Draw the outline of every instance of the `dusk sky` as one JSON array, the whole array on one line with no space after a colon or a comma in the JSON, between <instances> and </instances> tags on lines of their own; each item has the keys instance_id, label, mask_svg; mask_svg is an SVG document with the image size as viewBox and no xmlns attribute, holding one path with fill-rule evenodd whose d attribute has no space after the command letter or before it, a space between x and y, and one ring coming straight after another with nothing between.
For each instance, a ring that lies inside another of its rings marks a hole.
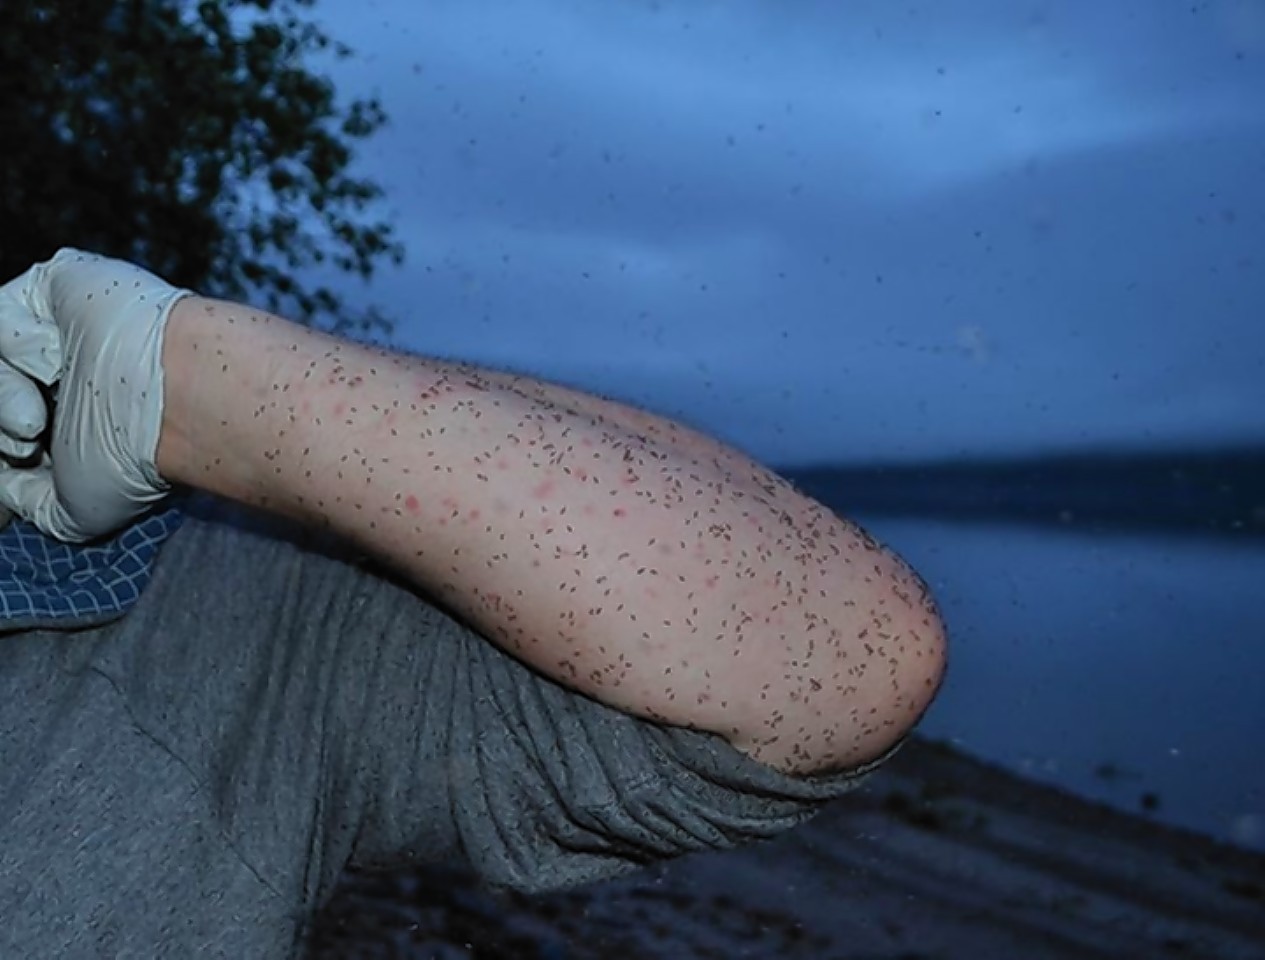
<instances>
[{"instance_id":1,"label":"dusk sky","mask_svg":"<svg viewBox=\"0 0 1265 960\"><path fill-rule=\"evenodd\" d=\"M330 69L343 96L378 95L392 122L363 148L357 170L382 184L408 258L364 289L324 278L394 316L399 347L516 370L637 403L715 434L775 468L1100 449L1119 451L1261 442L1265 434L1265 0L1062 0L1058 3L716 2L322 0L314 14L357 54ZM1265 553L1168 541L865 519L932 584L953 635L950 676L922 731L1009 767L1135 811L1143 790L1164 798L1159 817L1265 850L1265 773L1259 762L1265 635L1259 600ZM1097 773L1105 763L1131 772L1108 782Z\"/></svg>"},{"instance_id":2,"label":"dusk sky","mask_svg":"<svg viewBox=\"0 0 1265 960\"><path fill-rule=\"evenodd\" d=\"M407 261L349 294L377 303L397 320L396 343L413 350L519 370L637 403L704 429L777 466L1103 447L1126 449L1260 439L1265 428L1265 4L1260 0L933 4L807 2L326 2L315 16L357 53L330 71L345 96L379 95L392 123L363 148L358 171L382 183Z\"/></svg>"}]
</instances>

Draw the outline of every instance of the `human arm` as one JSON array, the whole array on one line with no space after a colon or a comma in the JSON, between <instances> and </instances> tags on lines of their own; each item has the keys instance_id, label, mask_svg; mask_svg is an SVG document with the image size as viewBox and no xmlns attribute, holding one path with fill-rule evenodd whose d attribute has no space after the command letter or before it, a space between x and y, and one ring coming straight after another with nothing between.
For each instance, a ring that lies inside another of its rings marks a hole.
<instances>
[{"instance_id":1,"label":"human arm","mask_svg":"<svg viewBox=\"0 0 1265 960\"><path fill-rule=\"evenodd\" d=\"M0 464L0 502L59 539L81 542L116 529L183 483L332 529L389 565L423 593L441 599L487 637L555 680L636 715L719 733L744 752L788 771L812 772L856 766L901 738L928 705L944 668L944 630L921 581L894 554L737 451L650 414L531 379L361 347L244 307L201 300L130 264L66 248L0 289L0 359L49 387L56 404L46 448L34 466ZM51 331L37 351L17 347Z\"/></svg>"},{"instance_id":2,"label":"human arm","mask_svg":"<svg viewBox=\"0 0 1265 960\"><path fill-rule=\"evenodd\" d=\"M740 453L658 417L531 379L357 345L240 305L190 297L173 307L164 340L165 404L156 461L163 478L332 529L437 598L498 645L563 684L634 715L718 733L744 753L784 771L811 773L857 766L882 754L914 725L933 697L944 668L944 629L921 582L895 554Z\"/></svg>"}]
</instances>

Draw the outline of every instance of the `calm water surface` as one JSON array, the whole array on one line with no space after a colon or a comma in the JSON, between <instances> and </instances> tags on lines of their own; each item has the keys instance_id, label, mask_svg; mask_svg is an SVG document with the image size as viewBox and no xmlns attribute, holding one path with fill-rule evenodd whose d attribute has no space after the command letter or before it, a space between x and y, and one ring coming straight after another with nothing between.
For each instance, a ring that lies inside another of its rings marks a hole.
<instances>
[{"instance_id":1,"label":"calm water surface","mask_svg":"<svg viewBox=\"0 0 1265 960\"><path fill-rule=\"evenodd\" d=\"M858 517L869 530L912 562L933 586L951 630L951 668L944 690L921 730L933 738L949 740L966 752L1118 807L1191 828L1256 849L1265 848L1265 547L1139 536L1089 536L1052 530Z\"/></svg>"}]
</instances>

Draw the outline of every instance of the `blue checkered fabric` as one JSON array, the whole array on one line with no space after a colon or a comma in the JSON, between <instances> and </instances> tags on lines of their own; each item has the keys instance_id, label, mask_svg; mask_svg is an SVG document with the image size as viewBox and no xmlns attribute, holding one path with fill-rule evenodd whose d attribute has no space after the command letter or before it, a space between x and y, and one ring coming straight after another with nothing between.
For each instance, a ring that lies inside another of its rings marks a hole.
<instances>
[{"instance_id":1,"label":"blue checkered fabric","mask_svg":"<svg viewBox=\"0 0 1265 960\"><path fill-rule=\"evenodd\" d=\"M16 517L0 534L0 632L28 625L55 625L61 621L102 622L122 616L137 600L149 580L158 550L184 519L181 509L170 507L150 513L112 537L85 545L66 544L41 532L33 525Z\"/></svg>"}]
</instances>

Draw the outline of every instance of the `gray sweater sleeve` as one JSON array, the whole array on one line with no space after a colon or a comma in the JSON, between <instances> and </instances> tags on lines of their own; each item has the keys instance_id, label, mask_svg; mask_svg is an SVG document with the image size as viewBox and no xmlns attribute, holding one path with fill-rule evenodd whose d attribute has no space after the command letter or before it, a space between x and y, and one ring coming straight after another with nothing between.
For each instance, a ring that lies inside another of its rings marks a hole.
<instances>
[{"instance_id":1,"label":"gray sweater sleeve","mask_svg":"<svg viewBox=\"0 0 1265 960\"><path fill-rule=\"evenodd\" d=\"M696 851L725 848L774 835L808 818L826 801L855 788L869 768L826 777L791 777L750 759L716 735L643 721L577 694L540 675L452 619L438 618L411 600L402 600L401 675L383 681L379 696L397 706L384 713L392 723L374 725L372 737L384 790L356 848L358 861L371 864L399 854L424 855L420 842L424 807L406 800L434 790L450 814L458 852L488 884L536 892L607 878L644 864ZM425 698L409 695L414 688L425 690Z\"/></svg>"},{"instance_id":2,"label":"gray sweater sleeve","mask_svg":"<svg viewBox=\"0 0 1265 960\"><path fill-rule=\"evenodd\" d=\"M419 860L464 861L491 887L541 891L607 878L656 860L772 836L809 817L821 804L854 788L869 769L822 777L786 776L739 753L718 736L643 722L562 687L503 652L419 593L328 545L194 518L166 544L147 594L93 658L126 697L135 720L197 776L227 839L273 888L311 908L324 898L344 865L381 866Z\"/></svg>"}]
</instances>

